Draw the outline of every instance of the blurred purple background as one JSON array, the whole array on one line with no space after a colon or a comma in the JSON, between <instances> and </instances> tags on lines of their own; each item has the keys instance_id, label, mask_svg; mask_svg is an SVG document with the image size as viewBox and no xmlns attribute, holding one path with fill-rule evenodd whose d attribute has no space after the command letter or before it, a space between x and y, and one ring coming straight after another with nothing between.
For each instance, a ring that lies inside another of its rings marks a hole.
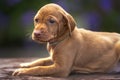
<instances>
[{"instance_id":1,"label":"blurred purple background","mask_svg":"<svg viewBox=\"0 0 120 80\"><path fill-rule=\"evenodd\" d=\"M0 3L0 57L31 57L48 56L47 52L45 48L45 45L39 44L31 40L31 34L34 27L33 24L33 20L34 16L39 9L39 8L48 3L56 3L60 5L75 18L78 27L80 28L84 28L96 31L105 31L116 32L120 33L120 0L44 0L46 1L40 0L1 0Z\"/></svg>"}]
</instances>

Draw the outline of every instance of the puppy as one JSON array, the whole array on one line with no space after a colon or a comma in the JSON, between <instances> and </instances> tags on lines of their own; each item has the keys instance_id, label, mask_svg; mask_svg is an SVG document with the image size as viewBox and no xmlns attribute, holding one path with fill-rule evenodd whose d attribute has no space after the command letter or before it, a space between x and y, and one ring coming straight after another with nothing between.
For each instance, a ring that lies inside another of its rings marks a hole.
<instances>
[{"instance_id":1,"label":"puppy","mask_svg":"<svg viewBox=\"0 0 120 80\"><path fill-rule=\"evenodd\" d=\"M13 74L14 76L19 75L32 75L49 76L62 77L66 77L71 73L96 73L94 72L101 73L106 73L110 71L118 62L120 58L120 34L116 33L100 32L96 32L88 30L83 29L79 29L76 27L76 23L72 16L68 13L62 8L59 5L52 3L44 6L38 11L34 18L34 27L35 25L32 35L32 39L40 43L47 43L47 50L49 51L50 55L50 57L37 60L29 63L25 63L21 64L21 66L22 68L16 70Z\"/></svg>"}]
</instances>

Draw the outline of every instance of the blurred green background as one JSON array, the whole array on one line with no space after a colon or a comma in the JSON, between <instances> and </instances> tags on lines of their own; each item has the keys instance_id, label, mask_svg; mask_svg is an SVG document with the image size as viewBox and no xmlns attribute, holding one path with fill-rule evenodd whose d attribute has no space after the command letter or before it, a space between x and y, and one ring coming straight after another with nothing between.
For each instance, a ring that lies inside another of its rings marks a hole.
<instances>
[{"instance_id":1,"label":"blurred green background","mask_svg":"<svg viewBox=\"0 0 120 80\"><path fill-rule=\"evenodd\" d=\"M35 57L48 56L45 45L39 44L33 41L32 41L31 37L32 29L34 28L33 23L33 18L36 13L40 8L46 4L51 3L56 3L60 5L75 18L75 19L79 28L84 28L89 29L95 31L103 31L116 32L120 33L120 0L0 0L0 57Z\"/></svg>"}]
</instances>

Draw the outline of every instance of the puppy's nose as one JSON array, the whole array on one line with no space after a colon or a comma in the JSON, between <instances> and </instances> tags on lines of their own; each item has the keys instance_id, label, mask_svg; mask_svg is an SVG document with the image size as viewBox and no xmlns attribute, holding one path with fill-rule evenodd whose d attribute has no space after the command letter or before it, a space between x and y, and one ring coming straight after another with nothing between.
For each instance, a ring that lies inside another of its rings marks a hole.
<instances>
[{"instance_id":1,"label":"puppy's nose","mask_svg":"<svg viewBox=\"0 0 120 80\"><path fill-rule=\"evenodd\" d=\"M35 36L40 36L41 34L41 32L37 30L35 30L34 33Z\"/></svg>"}]
</instances>

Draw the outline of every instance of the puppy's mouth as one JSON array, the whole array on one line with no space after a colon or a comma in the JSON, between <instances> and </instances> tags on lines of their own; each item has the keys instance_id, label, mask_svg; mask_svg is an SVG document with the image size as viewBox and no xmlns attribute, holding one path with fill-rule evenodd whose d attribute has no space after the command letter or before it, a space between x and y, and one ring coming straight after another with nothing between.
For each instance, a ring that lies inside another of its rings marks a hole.
<instances>
[{"instance_id":1,"label":"puppy's mouth","mask_svg":"<svg viewBox=\"0 0 120 80\"><path fill-rule=\"evenodd\" d=\"M53 41L54 40L54 36L50 35L45 35L37 36L33 35L32 38L34 40L38 42L44 43Z\"/></svg>"}]
</instances>

